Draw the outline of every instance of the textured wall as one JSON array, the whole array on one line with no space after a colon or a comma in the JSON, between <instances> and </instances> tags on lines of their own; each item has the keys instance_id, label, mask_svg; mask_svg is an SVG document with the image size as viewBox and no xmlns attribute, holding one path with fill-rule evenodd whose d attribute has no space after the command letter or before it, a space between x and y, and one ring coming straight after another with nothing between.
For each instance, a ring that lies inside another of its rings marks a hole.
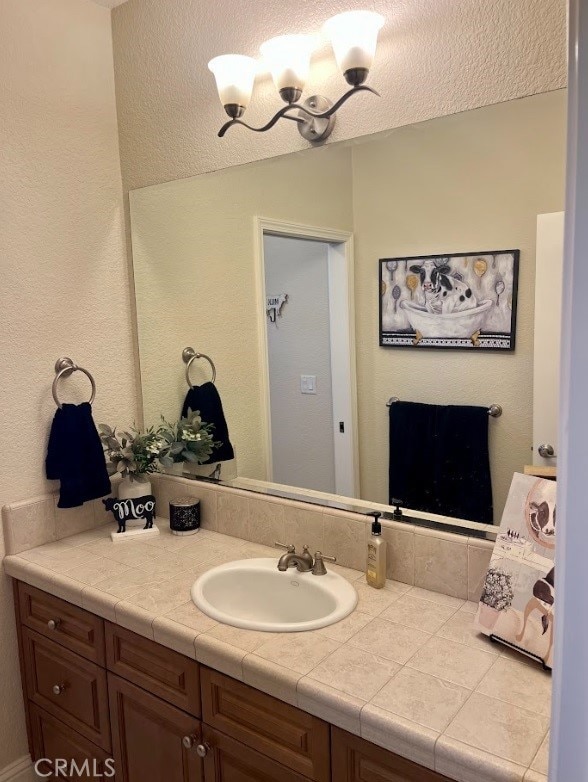
<instances>
[{"instance_id":1,"label":"textured wall","mask_svg":"<svg viewBox=\"0 0 588 782\"><path fill-rule=\"evenodd\" d=\"M326 243L266 235L264 242L265 279L267 296L288 293L288 301L274 324L268 321L267 332L272 430L273 482L335 493L335 479L329 308L328 248ZM300 388L301 374L316 375L316 395L302 394Z\"/></svg>"},{"instance_id":2,"label":"textured wall","mask_svg":"<svg viewBox=\"0 0 588 782\"><path fill-rule=\"evenodd\" d=\"M206 63L214 55L235 51L257 57L259 44L268 38L286 32L316 31L328 16L349 8L349 0L258 0L208 3L203 0L131 0L112 11L123 180L126 190L308 147L290 123L283 123L261 136L236 127L222 140L215 135L225 117ZM332 137L334 141L565 86L565 0L373 0L367 6L384 14L387 20L369 82L383 94L381 100L369 95L357 96L341 111ZM327 46L316 53L307 95L317 90L331 97L339 96L346 85ZM281 105L270 78L260 78L246 119L254 124L262 123Z\"/></svg>"},{"instance_id":3,"label":"textured wall","mask_svg":"<svg viewBox=\"0 0 588 782\"><path fill-rule=\"evenodd\" d=\"M386 503L388 446L386 401L393 395L405 400L444 404L502 404L504 412L500 419L490 419L491 457L496 517L499 523L513 473L532 460L533 340L536 224L537 214L563 210L564 198L566 91L562 90L393 131L377 142L353 147L354 227L356 238L356 313L357 334L358 392L362 497ZM521 250L517 320L517 339L515 353L466 353L458 351L414 351L378 347L377 258L516 248Z\"/></svg>"},{"instance_id":4,"label":"textured wall","mask_svg":"<svg viewBox=\"0 0 588 782\"><path fill-rule=\"evenodd\" d=\"M2 382L0 386L0 427L3 433L0 451L0 505L43 493L55 486L44 479L43 464L48 428L55 409L50 395L54 363L60 355L69 355L93 372L98 388L94 414L98 419L131 421L136 413L131 320L122 231L121 193L109 11L85 0L2 0L0 19L0 153L2 176L0 184L1 246L0 332L2 336ZM0 712L0 768L27 752L9 579L2 577L0 604L0 662L2 669L2 708ZM73 378L69 389L61 389L67 399L74 400ZM87 384L80 384L78 399L86 398Z\"/></svg>"}]
</instances>

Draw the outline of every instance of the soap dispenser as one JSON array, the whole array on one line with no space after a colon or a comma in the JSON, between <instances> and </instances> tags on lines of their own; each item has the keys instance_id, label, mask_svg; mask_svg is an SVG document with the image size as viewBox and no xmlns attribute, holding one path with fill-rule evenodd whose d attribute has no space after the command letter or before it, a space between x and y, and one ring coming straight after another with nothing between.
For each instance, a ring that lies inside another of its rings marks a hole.
<instances>
[{"instance_id":1,"label":"soap dispenser","mask_svg":"<svg viewBox=\"0 0 588 782\"><path fill-rule=\"evenodd\" d=\"M366 580L369 585L375 588L380 588L384 587L386 579L386 543L381 536L381 524L379 520L382 514L376 511L367 515L374 517L371 534L367 548L367 561Z\"/></svg>"}]
</instances>

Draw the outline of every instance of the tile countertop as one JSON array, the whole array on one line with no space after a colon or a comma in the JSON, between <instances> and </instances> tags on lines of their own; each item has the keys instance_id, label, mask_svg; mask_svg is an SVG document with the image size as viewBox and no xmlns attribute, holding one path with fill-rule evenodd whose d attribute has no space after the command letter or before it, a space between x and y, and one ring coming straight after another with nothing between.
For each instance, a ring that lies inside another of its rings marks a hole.
<instances>
[{"instance_id":1,"label":"tile countertop","mask_svg":"<svg viewBox=\"0 0 588 782\"><path fill-rule=\"evenodd\" d=\"M247 631L220 624L200 612L190 600L190 586L201 573L222 562L251 557L278 557L276 550L206 530L189 537L173 536L162 523L160 536L145 542L111 543L112 524L4 558L6 573L197 660L385 748L461 782L546 782L551 678L533 662L476 634L471 627L476 604L390 580L381 591L367 586L362 572L330 565L354 584L360 598L355 612L337 624L311 632L288 634Z\"/></svg>"}]
</instances>

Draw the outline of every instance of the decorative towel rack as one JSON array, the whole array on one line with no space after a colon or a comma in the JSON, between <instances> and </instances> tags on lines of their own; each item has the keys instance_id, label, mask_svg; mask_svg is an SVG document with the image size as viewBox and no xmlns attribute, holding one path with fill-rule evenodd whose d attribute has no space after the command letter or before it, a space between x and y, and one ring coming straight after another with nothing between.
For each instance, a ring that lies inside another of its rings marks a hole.
<instances>
[{"instance_id":1,"label":"decorative towel rack","mask_svg":"<svg viewBox=\"0 0 588 782\"><path fill-rule=\"evenodd\" d=\"M93 404L96 394L96 386L95 381L91 373L86 369L75 364L71 358L65 357L58 359L55 365L55 370L56 374L52 386L52 396L58 408L62 409L62 405L57 393L57 387L60 379L70 376L74 372L79 371L87 376L91 384L91 397L88 403Z\"/></svg>"},{"instance_id":2,"label":"decorative towel rack","mask_svg":"<svg viewBox=\"0 0 588 782\"><path fill-rule=\"evenodd\" d=\"M503 412L502 406L495 404L491 404L488 409L488 415L492 417L497 418L501 416ZM389 407L396 402L401 401L396 397L391 397L386 404L387 407Z\"/></svg>"},{"instance_id":3,"label":"decorative towel rack","mask_svg":"<svg viewBox=\"0 0 588 782\"><path fill-rule=\"evenodd\" d=\"M216 368L214 363L208 355L197 352L191 347L186 347L182 352L182 359L186 365L185 376L188 385L191 389L193 385L190 378L190 369L193 362L198 359L205 359L209 364L212 371L212 383L215 383L216 377Z\"/></svg>"}]
</instances>

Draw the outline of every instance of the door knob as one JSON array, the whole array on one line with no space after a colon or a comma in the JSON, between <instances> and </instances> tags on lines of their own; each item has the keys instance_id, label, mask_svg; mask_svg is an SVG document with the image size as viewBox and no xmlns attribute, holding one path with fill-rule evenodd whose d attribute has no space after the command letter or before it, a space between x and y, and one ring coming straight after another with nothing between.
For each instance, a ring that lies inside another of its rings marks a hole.
<instances>
[{"instance_id":1,"label":"door knob","mask_svg":"<svg viewBox=\"0 0 588 782\"><path fill-rule=\"evenodd\" d=\"M55 684L52 688L52 690L53 694L57 696L61 694L65 691L65 685L59 684Z\"/></svg>"},{"instance_id":2,"label":"door knob","mask_svg":"<svg viewBox=\"0 0 588 782\"><path fill-rule=\"evenodd\" d=\"M550 444L541 444L538 448L538 452L541 457L547 459L555 457L555 451L554 447Z\"/></svg>"},{"instance_id":3,"label":"door knob","mask_svg":"<svg viewBox=\"0 0 588 782\"><path fill-rule=\"evenodd\" d=\"M59 626L61 624L61 620L59 618L55 619L50 619L47 623L47 625L48 629L52 630L56 630Z\"/></svg>"}]
</instances>

